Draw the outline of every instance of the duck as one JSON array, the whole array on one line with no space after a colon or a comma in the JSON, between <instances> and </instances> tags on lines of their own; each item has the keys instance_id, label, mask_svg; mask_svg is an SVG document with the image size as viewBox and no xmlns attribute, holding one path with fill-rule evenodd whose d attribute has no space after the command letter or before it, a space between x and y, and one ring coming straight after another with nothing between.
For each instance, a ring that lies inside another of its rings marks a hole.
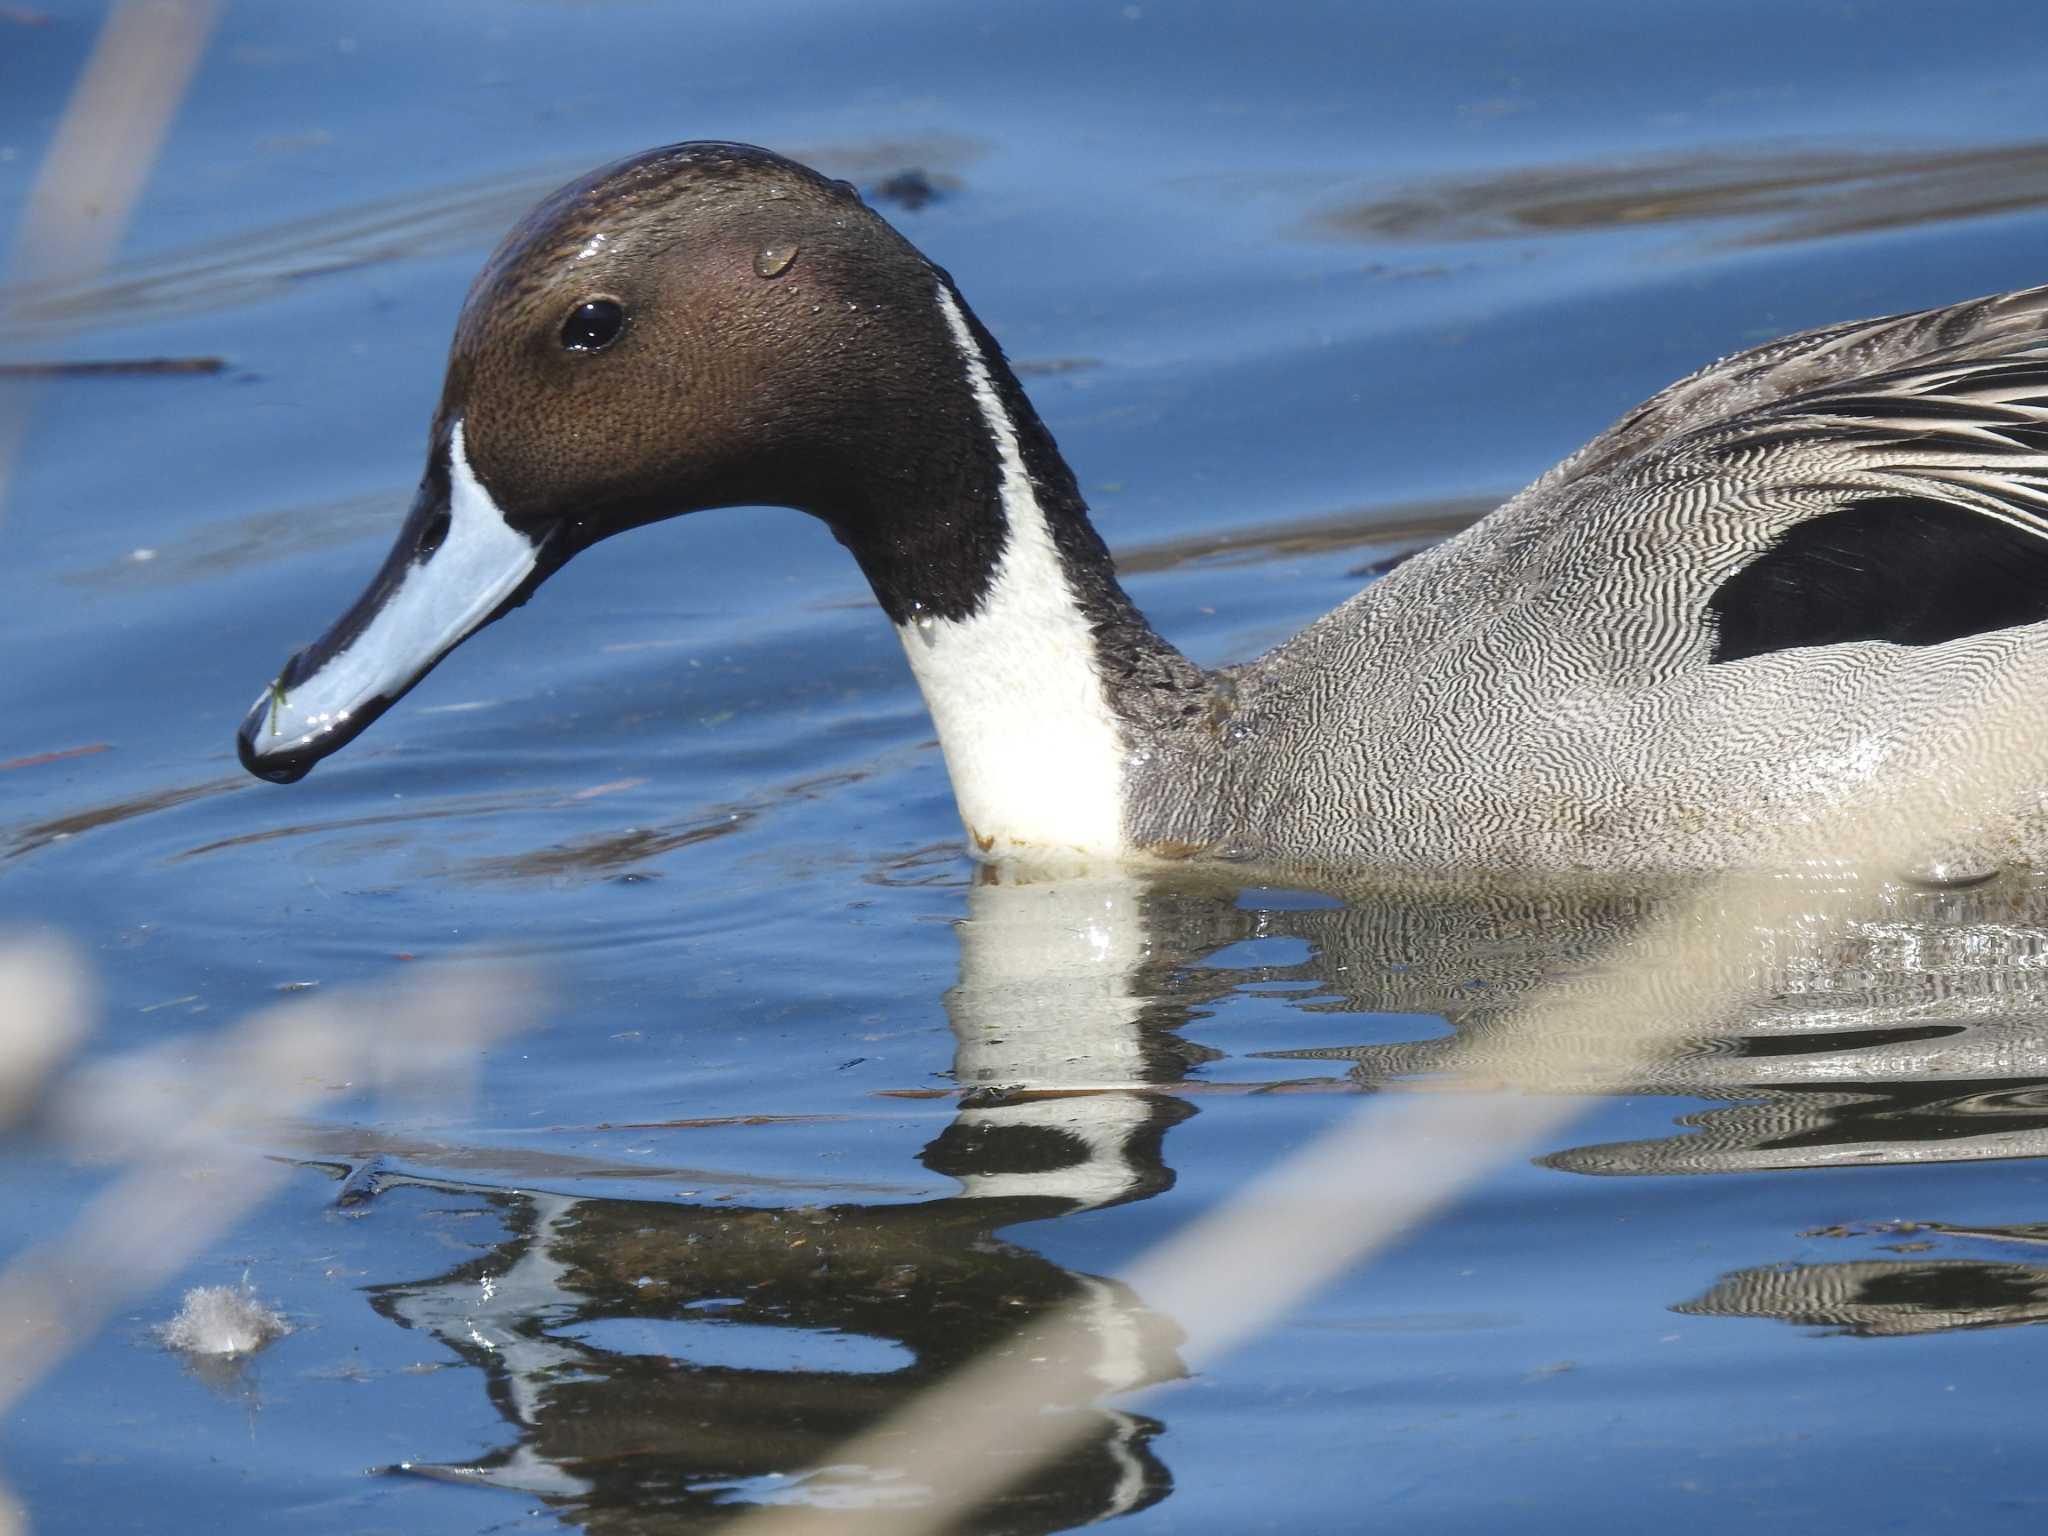
<instances>
[{"instance_id":1,"label":"duck","mask_svg":"<svg viewBox=\"0 0 2048 1536\"><path fill-rule=\"evenodd\" d=\"M1939 764L1984 702L2048 696L2048 288L1810 330L1721 359L1666 388L1465 531L1400 563L1266 655L1220 670L1198 667L1153 629L1126 593L1071 470L996 342L948 276L842 182L752 145L688 141L643 152L576 179L541 201L496 247L462 303L418 491L389 553L354 603L265 687L238 728L239 761L259 778L289 784L360 734L468 637L520 606L579 550L644 524L704 508L778 505L812 514L852 554L897 635L930 712L972 855L983 860L1217 861L1308 868L1657 873L1750 865L1889 771ZM2032 802L1972 829L1974 857L2012 856L2045 819Z\"/></svg>"}]
</instances>

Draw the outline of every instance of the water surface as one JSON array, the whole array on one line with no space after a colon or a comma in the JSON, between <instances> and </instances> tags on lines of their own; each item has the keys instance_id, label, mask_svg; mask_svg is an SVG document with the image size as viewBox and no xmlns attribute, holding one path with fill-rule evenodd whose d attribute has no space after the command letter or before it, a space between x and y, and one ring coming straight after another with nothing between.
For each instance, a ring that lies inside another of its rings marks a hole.
<instances>
[{"instance_id":1,"label":"water surface","mask_svg":"<svg viewBox=\"0 0 2048 1536\"><path fill-rule=\"evenodd\" d=\"M753 139L852 178L956 279L1017 362L1149 614L1200 661L1247 657L1345 597L1387 561L1459 527L1660 385L1712 357L1797 327L1946 301L2048 277L2048 127L2033 66L2048 38L2039 7L1984 2L1943 26L1907 5L1460 7L906 4L679 9L621 3L227 8L116 269L6 307L0 361L220 358L218 372L49 379L0 534L14 668L0 740L0 920L69 934L101 984L97 1055L190 1042L297 987L382 998L422 961L484 949L538 962L553 986L538 1028L487 1053L474 1098L374 1102L343 1086L249 1140L295 1167L283 1193L76 1356L7 1427L3 1472L43 1530L702 1530L754 1502L814 1503L888 1529L888 1469L806 1478L843 1438L1066 1303L1094 1309L1101 1394L1053 1403L1087 1430L976 1526L1053 1532L1119 1513L1141 1530L1868 1527L2034 1529L2040 1516L2030 1357L2046 1312L2048 884L2016 873L1963 893L1899 889L1836 943L1760 932L1746 997L1408 1240L1211 1369L1189 1370L1175 1325L1115 1276L1131 1258L1374 1097L1443 1090L1446 1053L1514 1046L1513 1000L1546 982L1600 996L1608 950L1663 910L1664 893L1349 887L1318 893L1210 880L977 883L899 647L831 538L796 513L735 509L646 530L583 556L524 611L464 649L348 752L289 790L250 781L232 761L232 728L277 661L331 620L375 565L416 480L452 316L489 243L533 196L604 159L687 136ZM0 223L11 225L102 11L51 3L0 14ZM198 1375L154 1340L184 1286L247 1276L296 1330L237 1371ZM108 1175L89 1156L15 1146L0 1225L13 1249L49 1236ZM1609 1077L1615 1042L1561 1030L1531 1091L1571 1095Z\"/></svg>"}]
</instances>

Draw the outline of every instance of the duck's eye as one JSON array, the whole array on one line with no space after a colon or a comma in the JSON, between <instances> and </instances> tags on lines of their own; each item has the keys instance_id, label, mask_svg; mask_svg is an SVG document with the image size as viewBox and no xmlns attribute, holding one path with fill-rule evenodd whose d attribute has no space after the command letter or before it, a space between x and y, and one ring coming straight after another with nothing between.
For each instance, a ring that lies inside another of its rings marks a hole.
<instances>
[{"instance_id":1,"label":"duck's eye","mask_svg":"<svg viewBox=\"0 0 2048 1536\"><path fill-rule=\"evenodd\" d=\"M622 331L626 312L617 301L607 298L594 298L579 304L565 320L561 333L562 345L569 350L598 351L610 345Z\"/></svg>"}]
</instances>

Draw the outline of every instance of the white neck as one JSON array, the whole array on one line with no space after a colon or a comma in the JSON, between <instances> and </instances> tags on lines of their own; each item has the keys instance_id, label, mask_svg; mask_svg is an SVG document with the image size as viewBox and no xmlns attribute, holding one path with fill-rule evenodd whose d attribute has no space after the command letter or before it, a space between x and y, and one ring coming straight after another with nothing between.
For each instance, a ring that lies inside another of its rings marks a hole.
<instances>
[{"instance_id":1,"label":"white neck","mask_svg":"<svg viewBox=\"0 0 2048 1536\"><path fill-rule=\"evenodd\" d=\"M1124 746L1095 665L1094 637L1070 587L1019 449L1016 431L990 379L988 365L948 287L938 287L939 305L964 361L969 384L999 456L1006 537L990 589L978 612L960 621L921 616L898 629L913 671L933 717L963 820L978 853L993 858L1075 852L1114 857L1125 852L1121 793Z\"/></svg>"}]
</instances>

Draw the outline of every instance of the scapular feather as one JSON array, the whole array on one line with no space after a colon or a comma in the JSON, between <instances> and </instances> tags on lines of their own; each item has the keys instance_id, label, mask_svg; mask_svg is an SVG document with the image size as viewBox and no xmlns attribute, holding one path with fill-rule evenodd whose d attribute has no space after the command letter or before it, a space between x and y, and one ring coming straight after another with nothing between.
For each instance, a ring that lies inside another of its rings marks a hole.
<instances>
[{"instance_id":1,"label":"scapular feather","mask_svg":"<svg viewBox=\"0 0 2048 1536\"><path fill-rule=\"evenodd\" d=\"M1795 526L1719 588L1708 602L1716 628L1711 660L1724 663L1787 649L1864 641L1926 647L1972 635L2048 620L2048 538L1949 501L1902 496L1865 498Z\"/></svg>"}]
</instances>

